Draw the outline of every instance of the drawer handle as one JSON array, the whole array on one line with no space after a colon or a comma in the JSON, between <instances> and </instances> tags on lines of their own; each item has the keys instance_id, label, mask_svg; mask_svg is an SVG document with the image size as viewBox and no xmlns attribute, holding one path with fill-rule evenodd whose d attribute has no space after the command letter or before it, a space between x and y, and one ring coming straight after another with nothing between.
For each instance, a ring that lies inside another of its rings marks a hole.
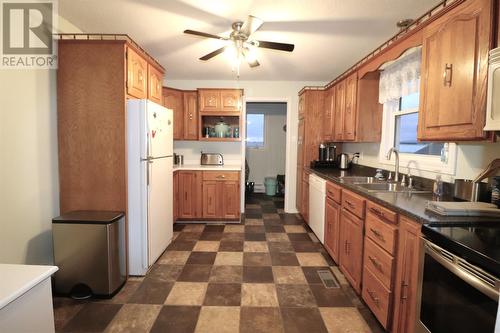
<instances>
[{"instance_id":1,"label":"drawer handle","mask_svg":"<svg viewBox=\"0 0 500 333\"><path fill-rule=\"evenodd\" d=\"M334 197L334 192L333 192L329 190L327 191L330 196Z\"/></svg>"},{"instance_id":2,"label":"drawer handle","mask_svg":"<svg viewBox=\"0 0 500 333\"><path fill-rule=\"evenodd\" d=\"M401 297L402 300L406 300L408 298L407 294L407 290L409 285L404 281L403 280L401 284L402 288Z\"/></svg>"},{"instance_id":3,"label":"drawer handle","mask_svg":"<svg viewBox=\"0 0 500 333\"><path fill-rule=\"evenodd\" d=\"M376 295L375 292L371 291L372 290L367 289L367 291L370 297L375 303L378 307L379 306L380 300L379 298L374 295Z\"/></svg>"},{"instance_id":4,"label":"drawer handle","mask_svg":"<svg viewBox=\"0 0 500 333\"><path fill-rule=\"evenodd\" d=\"M225 177L225 175L219 175L215 178L222 179L226 178Z\"/></svg>"},{"instance_id":5,"label":"drawer handle","mask_svg":"<svg viewBox=\"0 0 500 333\"><path fill-rule=\"evenodd\" d=\"M356 206L354 204L347 200L345 200L346 204L350 207L353 208Z\"/></svg>"},{"instance_id":6,"label":"drawer handle","mask_svg":"<svg viewBox=\"0 0 500 333\"><path fill-rule=\"evenodd\" d=\"M446 62L445 67L443 74L443 85L451 87L452 83L453 69L453 64L449 64L447 63Z\"/></svg>"},{"instance_id":7,"label":"drawer handle","mask_svg":"<svg viewBox=\"0 0 500 333\"><path fill-rule=\"evenodd\" d=\"M382 241L386 241L385 240L383 236L378 230L371 228L370 229L370 230L376 237Z\"/></svg>"},{"instance_id":8,"label":"drawer handle","mask_svg":"<svg viewBox=\"0 0 500 333\"><path fill-rule=\"evenodd\" d=\"M382 272L382 266L379 261L375 258L369 255L368 257L369 259L372 263L378 270Z\"/></svg>"},{"instance_id":9,"label":"drawer handle","mask_svg":"<svg viewBox=\"0 0 500 333\"><path fill-rule=\"evenodd\" d=\"M374 213L374 214L379 216L381 217L385 217L384 213L379 209L377 208L372 207L371 209L370 207L370 211Z\"/></svg>"},{"instance_id":10,"label":"drawer handle","mask_svg":"<svg viewBox=\"0 0 500 333\"><path fill-rule=\"evenodd\" d=\"M344 251L347 256L348 253L348 241L346 240L345 242Z\"/></svg>"}]
</instances>

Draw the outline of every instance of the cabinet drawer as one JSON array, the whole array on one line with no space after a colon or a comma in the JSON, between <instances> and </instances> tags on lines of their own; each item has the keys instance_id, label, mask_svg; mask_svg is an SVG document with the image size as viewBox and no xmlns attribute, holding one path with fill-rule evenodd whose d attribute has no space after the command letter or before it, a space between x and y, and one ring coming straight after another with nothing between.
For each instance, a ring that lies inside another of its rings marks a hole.
<instances>
[{"instance_id":1,"label":"cabinet drawer","mask_svg":"<svg viewBox=\"0 0 500 333\"><path fill-rule=\"evenodd\" d=\"M355 215L362 219L364 218L365 212L365 202L366 202L364 198L353 193L349 191L342 191L342 197L341 199L342 203L342 207L343 207L354 214Z\"/></svg>"},{"instance_id":2,"label":"cabinet drawer","mask_svg":"<svg viewBox=\"0 0 500 333\"><path fill-rule=\"evenodd\" d=\"M369 270L365 268L363 272L363 284L362 297L368 306L372 311L384 328L388 328L389 316L389 311L391 295L392 293L383 286L377 279Z\"/></svg>"},{"instance_id":3,"label":"cabinet drawer","mask_svg":"<svg viewBox=\"0 0 500 333\"><path fill-rule=\"evenodd\" d=\"M377 244L389 253L389 254L394 255L395 251L395 247L397 240L397 227L396 227L385 222L376 217L375 215L370 212L367 215L365 225L365 232L366 236L373 240Z\"/></svg>"},{"instance_id":4,"label":"cabinet drawer","mask_svg":"<svg viewBox=\"0 0 500 333\"><path fill-rule=\"evenodd\" d=\"M239 179L239 172L235 171L204 171L203 174L203 180L211 181L218 180L223 180L238 181Z\"/></svg>"},{"instance_id":5,"label":"cabinet drawer","mask_svg":"<svg viewBox=\"0 0 500 333\"><path fill-rule=\"evenodd\" d=\"M367 212L373 213L375 215L381 219L382 219L390 223L397 224L397 213L394 212L386 208L372 202L368 201L367 204Z\"/></svg>"},{"instance_id":6,"label":"cabinet drawer","mask_svg":"<svg viewBox=\"0 0 500 333\"><path fill-rule=\"evenodd\" d=\"M342 193L341 187L338 186L330 182L327 182L326 185L326 195L334 201L340 204L341 202L341 191Z\"/></svg>"},{"instance_id":7,"label":"cabinet drawer","mask_svg":"<svg viewBox=\"0 0 500 333\"><path fill-rule=\"evenodd\" d=\"M373 275L377 277L383 284L388 290L391 290L393 272L394 258L382 249L377 245L369 238L365 236L365 240L364 244L365 248L364 255L364 267L369 269Z\"/></svg>"}]
</instances>

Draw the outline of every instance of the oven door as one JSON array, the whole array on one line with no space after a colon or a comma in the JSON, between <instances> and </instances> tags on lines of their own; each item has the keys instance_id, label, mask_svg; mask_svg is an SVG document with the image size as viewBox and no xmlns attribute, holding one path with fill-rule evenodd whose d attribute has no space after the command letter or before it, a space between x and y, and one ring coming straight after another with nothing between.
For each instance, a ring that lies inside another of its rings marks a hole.
<instances>
[{"instance_id":1,"label":"oven door","mask_svg":"<svg viewBox=\"0 0 500 333\"><path fill-rule=\"evenodd\" d=\"M498 279L489 273L457 256L424 239L423 244L424 249L420 272L418 289L419 299L417 306L417 314L416 333L430 333L494 332L498 303Z\"/></svg>"}]
</instances>

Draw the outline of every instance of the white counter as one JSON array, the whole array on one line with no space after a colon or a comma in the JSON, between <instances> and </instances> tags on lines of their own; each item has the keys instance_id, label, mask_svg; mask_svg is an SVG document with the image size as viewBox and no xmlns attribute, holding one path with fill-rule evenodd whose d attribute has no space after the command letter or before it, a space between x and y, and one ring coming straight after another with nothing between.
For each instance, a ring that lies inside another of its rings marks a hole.
<instances>
[{"instance_id":1,"label":"white counter","mask_svg":"<svg viewBox=\"0 0 500 333\"><path fill-rule=\"evenodd\" d=\"M173 170L174 172L180 170L201 171L242 171L242 167L243 166L234 164L220 165L222 166L216 165L209 165L191 164L186 164L184 165L174 165Z\"/></svg>"},{"instance_id":2,"label":"white counter","mask_svg":"<svg viewBox=\"0 0 500 333\"><path fill-rule=\"evenodd\" d=\"M55 266L23 265L0 264L0 332L54 332L54 322L52 300L51 283L50 276L59 269Z\"/></svg>"}]
</instances>

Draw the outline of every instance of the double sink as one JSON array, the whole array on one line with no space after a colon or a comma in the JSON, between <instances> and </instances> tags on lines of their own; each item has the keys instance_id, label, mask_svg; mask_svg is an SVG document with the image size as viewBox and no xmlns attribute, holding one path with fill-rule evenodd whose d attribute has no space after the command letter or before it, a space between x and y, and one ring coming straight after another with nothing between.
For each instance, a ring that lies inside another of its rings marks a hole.
<instances>
[{"instance_id":1,"label":"double sink","mask_svg":"<svg viewBox=\"0 0 500 333\"><path fill-rule=\"evenodd\" d=\"M363 190L369 193L385 192L400 193L430 193L432 191L415 188L411 188L404 186L399 183L387 182L379 180L374 177L358 176L345 176L340 178L342 182L348 183L359 186Z\"/></svg>"}]
</instances>

